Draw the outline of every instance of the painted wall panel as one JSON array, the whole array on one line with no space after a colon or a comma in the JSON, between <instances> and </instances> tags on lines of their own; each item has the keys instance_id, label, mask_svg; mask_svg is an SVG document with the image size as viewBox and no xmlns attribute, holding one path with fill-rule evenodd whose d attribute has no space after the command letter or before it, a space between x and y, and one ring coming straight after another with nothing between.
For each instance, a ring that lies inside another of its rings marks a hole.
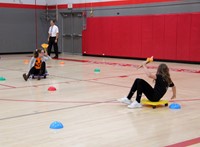
<instances>
[{"instance_id":1,"label":"painted wall panel","mask_svg":"<svg viewBox=\"0 0 200 147\"><path fill-rule=\"evenodd\" d=\"M153 46L153 16L142 16L142 50L141 48L142 52L142 56L140 56L145 58L146 57L152 56Z\"/></svg>"},{"instance_id":2,"label":"painted wall panel","mask_svg":"<svg viewBox=\"0 0 200 147\"><path fill-rule=\"evenodd\" d=\"M192 18L191 31L190 48L190 60L193 61L200 61L200 13L196 14L192 14Z\"/></svg>"},{"instance_id":3,"label":"painted wall panel","mask_svg":"<svg viewBox=\"0 0 200 147\"><path fill-rule=\"evenodd\" d=\"M177 47L177 15L166 15L165 18L165 27L164 44L164 59L172 60L176 60L177 58L175 57L177 57L176 53Z\"/></svg>"},{"instance_id":4,"label":"painted wall panel","mask_svg":"<svg viewBox=\"0 0 200 147\"><path fill-rule=\"evenodd\" d=\"M102 18L102 25L99 27L102 27L102 31L99 33L102 34L102 43L101 41L102 45L102 55L112 55L113 51L111 46L112 42L111 42L112 40L111 39L112 35L111 37L112 33L112 21L108 18Z\"/></svg>"},{"instance_id":5,"label":"painted wall panel","mask_svg":"<svg viewBox=\"0 0 200 147\"><path fill-rule=\"evenodd\" d=\"M88 31L87 35L89 36L86 37L87 45L87 49L85 49L88 54L101 55L102 55L101 39L102 35L101 37L101 29L97 27L100 27L101 21L100 19L94 18L95 19L90 19L86 20L89 22L87 22L88 26L87 25L88 29L87 31Z\"/></svg>"},{"instance_id":6,"label":"painted wall panel","mask_svg":"<svg viewBox=\"0 0 200 147\"><path fill-rule=\"evenodd\" d=\"M121 17L120 19L113 16L111 21L113 25L112 25L111 42L111 46L114 52L114 55L117 56L121 56L125 57L130 56L130 45L131 41L130 34L131 33L129 29L131 28L130 24L130 19L127 17Z\"/></svg>"},{"instance_id":7,"label":"painted wall panel","mask_svg":"<svg viewBox=\"0 0 200 147\"><path fill-rule=\"evenodd\" d=\"M132 57L141 58L145 58L152 55L157 59L173 60L184 61L200 61L200 13L196 14L182 14L146 16L135 16L113 17L102 17L88 18L88 26L96 25L93 28L99 29L98 33L90 28L85 32L90 31L90 34L99 33L99 35L95 37L93 36L86 36L85 43L83 44L87 44L88 50L92 50L91 54L102 55L102 52L109 56ZM93 39L94 43L90 44L89 40ZM99 38L99 41L94 40ZM99 19L99 22L96 20Z\"/></svg>"},{"instance_id":8,"label":"painted wall panel","mask_svg":"<svg viewBox=\"0 0 200 147\"><path fill-rule=\"evenodd\" d=\"M112 21L112 25L111 36L111 44L112 50L111 48L112 52L112 55L117 56L121 53L124 53L121 50L123 43L122 44L123 37L122 33L124 32L122 30L125 28L121 28L122 23L120 23L120 19L119 19L112 17L111 16Z\"/></svg>"},{"instance_id":9,"label":"painted wall panel","mask_svg":"<svg viewBox=\"0 0 200 147\"><path fill-rule=\"evenodd\" d=\"M142 22L142 18L139 16L133 16L132 19L129 20L131 24L129 25L131 26L130 29L130 40L131 38L130 47L130 57L141 57L142 51L141 53L142 47L142 24L141 26Z\"/></svg>"},{"instance_id":10,"label":"painted wall panel","mask_svg":"<svg viewBox=\"0 0 200 147\"><path fill-rule=\"evenodd\" d=\"M184 14L186 15L178 15L177 33L177 59L180 60L188 60L186 61L190 60L189 56L190 42L190 38L191 22L191 16L193 15L189 14Z\"/></svg>"},{"instance_id":11,"label":"painted wall panel","mask_svg":"<svg viewBox=\"0 0 200 147\"><path fill-rule=\"evenodd\" d=\"M9 53L28 52L34 52L32 51L36 49L36 34L35 15L35 11L31 9L32 10L16 9L8 9L2 8L1 10L0 8L0 12L1 24L0 22L1 33L0 38L1 42L0 53ZM38 47L40 47L40 44L47 41L47 32L49 24L49 23L45 22L41 22L41 18L37 17L37 33ZM37 12L38 14L43 13L43 10L38 10Z\"/></svg>"},{"instance_id":12,"label":"painted wall panel","mask_svg":"<svg viewBox=\"0 0 200 147\"><path fill-rule=\"evenodd\" d=\"M153 42L152 42L153 44L152 55L155 57L153 58L162 59L164 58L164 49L163 44L164 46L164 41L165 25L165 19L163 15L156 15L158 16L154 16L153 19Z\"/></svg>"}]
</instances>

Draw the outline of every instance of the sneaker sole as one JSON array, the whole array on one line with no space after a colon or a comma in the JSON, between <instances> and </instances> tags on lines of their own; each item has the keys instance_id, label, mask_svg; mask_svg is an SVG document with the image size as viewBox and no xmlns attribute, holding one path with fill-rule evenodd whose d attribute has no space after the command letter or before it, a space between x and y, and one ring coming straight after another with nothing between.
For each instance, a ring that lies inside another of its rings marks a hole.
<instances>
[{"instance_id":1,"label":"sneaker sole","mask_svg":"<svg viewBox=\"0 0 200 147\"><path fill-rule=\"evenodd\" d=\"M128 103L118 100L117 101L124 104L130 105L132 102L129 103L127 102Z\"/></svg>"},{"instance_id":2,"label":"sneaker sole","mask_svg":"<svg viewBox=\"0 0 200 147\"><path fill-rule=\"evenodd\" d=\"M140 107L132 107L128 106L129 109L133 109L142 108L142 106Z\"/></svg>"}]
</instances>

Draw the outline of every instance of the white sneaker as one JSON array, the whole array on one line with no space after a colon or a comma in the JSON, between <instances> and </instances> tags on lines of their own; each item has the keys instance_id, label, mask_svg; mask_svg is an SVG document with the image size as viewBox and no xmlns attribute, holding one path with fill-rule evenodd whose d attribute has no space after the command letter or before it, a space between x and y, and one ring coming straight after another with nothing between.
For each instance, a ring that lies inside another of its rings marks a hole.
<instances>
[{"instance_id":1,"label":"white sneaker","mask_svg":"<svg viewBox=\"0 0 200 147\"><path fill-rule=\"evenodd\" d=\"M129 105L133 102L126 97L123 98L117 100L120 101L118 102L124 103L128 105Z\"/></svg>"},{"instance_id":2,"label":"white sneaker","mask_svg":"<svg viewBox=\"0 0 200 147\"><path fill-rule=\"evenodd\" d=\"M141 108L143 106L141 104L136 101L135 101L129 105L128 104L128 108L132 109L137 108Z\"/></svg>"}]
</instances>

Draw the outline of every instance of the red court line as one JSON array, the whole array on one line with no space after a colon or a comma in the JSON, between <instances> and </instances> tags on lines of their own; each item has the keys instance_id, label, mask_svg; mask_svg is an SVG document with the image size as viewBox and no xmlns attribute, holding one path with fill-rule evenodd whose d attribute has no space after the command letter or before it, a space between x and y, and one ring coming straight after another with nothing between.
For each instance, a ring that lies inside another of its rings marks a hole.
<instances>
[{"instance_id":1,"label":"red court line","mask_svg":"<svg viewBox=\"0 0 200 147\"><path fill-rule=\"evenodd\" d=\"M186 100L180 99L176 99L174 100L170 100L170 102L177 102L190 101L199 101L200 99L184 99Z\"/></svg>"},{"instance_id":2,"label":"red court line","mask_svg":"<svg viewBox=\"0 0 200 147\"><path fill-rule=\"evenodd\" d=\"M80 81L84 81L97 80L105 79L116 78L126 78L130 76L136 75L140 75L144 73L134 73L136 74L122 75L113 76L98 78L96 78L83 80L71 78L66 77L62 76L50 75L52 76L61 78L65 78L72 79L78 81L76 80Z\"/></svg>"},{"instance_id":3,"label":"red court line","mask_svg":"<svg viewBox=\"0 0 200 147\"><path fill-rule=\"evenodd\" d=\"M184 147L196 144L200 143L200 137L195 138L190 140L187 140L182 142L171 145L165 146L166 147Z\"/></svg>"},{"instance_id":4,"label":"red court line","mask_svg":"<svg viewBox=\"0 0 200 147\"><path fill-rule=\"evenodd\" d=\"M17 88L15 89L24 88L37 87L42 86L53 85L51 84L40 84L36 85L24 86L15 87L13 86L14 87L10 86L6 86L9 88L0 88L0 90L12 89ZM70 82L60 82L56 83L52 83L56 85L57 84L65 84Z\"/></svg>"},{"instance_id":5,"label":"red court line","mask_svg":"<svg viewBox=\"0 0 200 147\"><path fill-rule=\"evenodd\" d=\"M119 76L107 77L103 78L89 79L85 80L77 79L66 77L61 76L51 75L52 76L61 78L75 80L75 81L60 82L54 83L53 83L54 85L61 84L67 84L75 82L85 82L83 81L87 82L91 82L101 84L115 86L129 88L128 86L123 86L112 84L100 82L92 81L95 80L103 79L114 78L118 77L122 78ZM0 88L0 90L10 89L17 88L17 89L22 88L37 87L51 85L53 84L38 84L38 85L22 86L17 87L6 85L8 88Z\"/></svg>"},{"instance_id":6,"label":"red court line","mask_svg":"<svg viewBox=\"0 0 200 147\"><path fill-rule=\"evenodd\" d=\"M60 58L56 60L63 60L77 62L81 62L95 64L109 65L114 66L130 67L132 67L136 68L140 65L134 64L128 64L122 63L108 62L96 61L84 60L72 59ZM170 68L171 71L179 72L190 73L196 73L200 74L200 70L191 69L177 68ZM157 66L148 66L148 68L153 69L157 69Z\"/></svg>"},{"instance_id":7,"label":"red court line","mask_svg":"<svg viewBox=\"0 0 200 147\"><path fill-rule=\"evenodd\" d=\"M64 60L76 62L81 62L95 64L102 64L118 66L125 66L134 67L138 67L138 65L132 64L117 63L107 62L92 61L88 60L84 60L72 59L60 58L57 60ZM196 70L182 69L171 68L171 70L173 70L179 72L185 72L196 73L200 73L200 71ZM16 87L7 85L3 85L1 86L5 86L9 88L20 88L33 87L37 87L47 85L52 85L50 84L39 84L41 85L26 86ZM98 78L92 79L83 80L77 79L67 77L63 77L61 78L66 78L75 80L77 81L72 81L70 82L84 81L93 82L95 81L90 81L93 80L98 80ZM115 76L111 77L99 78L100 79L113 78L117 77L124 78L135 74L129 74L131 75L127 75ZM112 84L100 82L96 82L94 83L98 83L108 85L123 87L129 88L130 87L123 86ZM60 82L58 83L53 83L55 84L70 83L68 82ZM158 67L154 66L150 66L149 68L157 69L156 68ZM62 77L60 76L54 76L57 77ZM0 90L4 90L5 88L4 89L0 89ZM11 70L13 69L8 69Z\"/></svg>"},{"instance_id":8,"label":"red court line","mask_svg":"<svg viewBox=\"0 0 200 147\"><path fill-rule=\"evenodd\" d=\"M4 84L0 84L0 86L2 86L10 88L17 88L14 86L12 86Z\"/></svg>"},{"instance_id":9,"label":"red court line","mask_svg":"<svg viewBox=\"0 0 200 147\"><path fill-rule=\"evenodd\" d=\"M125 86L113 84L107 83L96 81L97 80L98 80L97 78L95 79L81 80L71 81L74 82L81 81L85 82L89 82L101 84L106 85L113 86L127 88L131 88L129 86ZM111 78L112 77L107 77L107 78ZM99 79L103 79L104 78L99 78ZM61 76L57 76L55 77L59 77ZM63 77L61 78L65 78L67 77ZM131 75L133 75L132 73ZM113 76L112 78L114 78ZM70 79L72 79L71 77ZM118 75L118 77L119 77L119 76ZM105 78L105 79L106 79L106 78Z\"/></svg>"}]
</instances>

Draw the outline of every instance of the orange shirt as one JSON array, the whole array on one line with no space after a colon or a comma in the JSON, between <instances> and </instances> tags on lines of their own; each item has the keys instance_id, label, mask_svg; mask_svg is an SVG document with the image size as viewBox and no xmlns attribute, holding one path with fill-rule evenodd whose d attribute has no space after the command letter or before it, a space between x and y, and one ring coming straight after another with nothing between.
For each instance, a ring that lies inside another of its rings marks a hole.
<instances>
[{"instance_id":1,"label":"orange shirt","mask_svg":"<svg viewBox=\"0 0 200 147\"><path fill-rule=\"evenodd\" d=\"M41 67L42 63L41 58L36 58L35 67L37 69L41 69Z\"/></svg>"}]
</instances>

